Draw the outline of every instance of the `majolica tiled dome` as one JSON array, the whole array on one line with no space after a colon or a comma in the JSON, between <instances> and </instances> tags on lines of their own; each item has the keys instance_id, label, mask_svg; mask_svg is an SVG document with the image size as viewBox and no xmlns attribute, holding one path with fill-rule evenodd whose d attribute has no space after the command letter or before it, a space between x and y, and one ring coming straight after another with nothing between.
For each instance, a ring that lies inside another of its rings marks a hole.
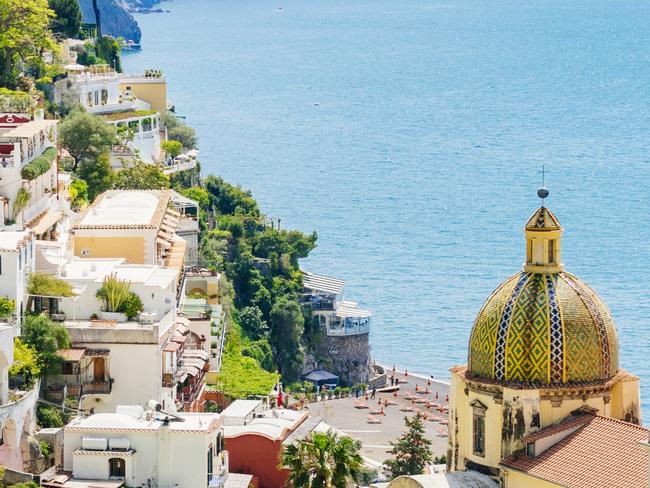
<instances>
[{"instance_id":1,"label":"majolica tiled dome","mask_svg":"<svg viewBox=\"0 0 650 488\"><path fill-rule=\"evenodd\" d=\"M489 297L476 318L469 343L468 374L473 377L502 382L531 383L536 385L574 383L609 380L618 370L618 345L616 329L609 310L601 298L588 286L578 278L562 270L562 264L553 260L553 252L536 252L532 246L551 245L559 252L559 234L562 230L552 213L543 207L543 212L537 211L526 226L528 256L524 271L509 278ZM531 220L534 224L541 213L553 227L552 233L544 235L544 228L530 229ZM534 262L543 254L547 262ZM538 269L558 272L533 272Z\"/></svg>"}]
</instances>

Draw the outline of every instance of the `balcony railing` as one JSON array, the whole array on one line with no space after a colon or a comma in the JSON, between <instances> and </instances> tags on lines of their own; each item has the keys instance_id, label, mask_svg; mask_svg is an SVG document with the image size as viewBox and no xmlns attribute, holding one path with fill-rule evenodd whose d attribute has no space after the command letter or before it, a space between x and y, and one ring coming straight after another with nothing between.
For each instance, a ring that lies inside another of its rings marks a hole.
<instances>
[{"instance_id":1,"label":"balcony railing","mask_svg":"<svg viewBox=\"0 0 650 488\"><path fill-rule=\"evenodd\" d=\"M112 387L112 382L108 381L101 382L97 382L87 383L82 386L82 395L95 394L110 394Z\"/></svg>"},{"instance_id":2,"label":"balcony railing","mask_svg":"<svg viewBox=\"0 0 650 488\"><path fill-rule=\"evenodd\" d=\"M331 325L327 327L327 336L342 336L362 334L369 333L370 329L370 324L367 322L362 324L349 326L340 325L342 326Z\"/></svg>"}]
</instances>

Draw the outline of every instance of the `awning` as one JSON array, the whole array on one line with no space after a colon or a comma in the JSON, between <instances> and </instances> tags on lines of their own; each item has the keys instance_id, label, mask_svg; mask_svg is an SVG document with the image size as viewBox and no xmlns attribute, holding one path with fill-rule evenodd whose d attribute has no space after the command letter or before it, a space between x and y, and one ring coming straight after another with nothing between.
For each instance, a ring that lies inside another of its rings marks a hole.
<instances>
[{"instance_id":1,"label":"awning","mask_svg":"<svg viewBox=\"0 0 650 488\"><path fill-rule=\"evenodd\" d=\"M61 349L57 350L57 355L65 361L69 361L76 362L80 361L84 356L87 348L73 348L71 349Z\"/></svg>"},{"instance_id":2,"label":"awning","mask_svg":"<svg viewBox=\"0 0 650 488\"><path fill-rule=\"evenodd\" d=\"M203 350L192 349L188 349L183 352L183 357L190 358L197 358L206 361L210 358L207 352Z\"/></svg>"},{"instance_id":3,"label":"awning","mask_svg":"<svg viewBox=\"0 0 650 488\"><path fill-rule=\"evenodd\" d=\"M173 342L169 342L164 348L163 351L166 352L175 352L180 348L180 344L172 341Z\"/></svg>"},{"instance_id":4,"label":"awning","mask_svg":"<svg viewBox=\"0 0 650 488\"><path fill-rule=\"evenodd\" d=\"M182 365L184 367L194 367L201 371L205 365L205 360L197 358L187 358L183 354Z\"/></svg>"},{"instance_id":5,"label":"awning","mask_svg":"<svg viewBox=\"0 0 650 488\"><path fill-rule=\"evenodd\" d=\"M164 239L160 237L156 237L156 243L166 248L170 248L172 245L172 243L168 240Z\"/></svg>"},{"instance_id":6,"label":"awning","mask_svg":"<svg viewBox=\"0 0 650 488\"><path fill-rule=\"evenodd\" d=\"M170 339L174 342L181 344L185 343L187 339L187 336L177 335Z\"/></svg>"},{"instance_id":7,"label":"awning","mask_svg":"<svg viewBox=\"0 0 650 488\"><path fill-rule=\"evenodd\" d=\"M47 211L37 218L31 222L28 226L36 235L40 235L46 232L60 220L63 216L63 212L56 212L51 210L47 210Z\"/></svg>"}]
</instances>

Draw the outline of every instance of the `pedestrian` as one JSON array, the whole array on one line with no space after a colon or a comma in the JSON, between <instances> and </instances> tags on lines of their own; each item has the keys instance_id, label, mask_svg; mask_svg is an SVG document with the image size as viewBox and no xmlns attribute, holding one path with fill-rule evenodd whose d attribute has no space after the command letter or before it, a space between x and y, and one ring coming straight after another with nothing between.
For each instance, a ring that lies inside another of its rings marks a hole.
<instances>
[{"instance_id":1,"label":"pedestrian","mask_svg":"<svg viewBox=\"0 0 650 488\"><path fill-rule=\"evenodd\" d=\"M393 376L392 375L390 379L391 381L391 387L394 386L395 382L395 377Z\"/></svg>"},{"instance_id":2,"label":"pedestrian","mask_svg":"<svg viewBox=\"0 0 650 488\"><path fill-rule=\"evenodd\" d=\"M371 395L371 399L375 399L376 395L376 388L373 387Z\"/></svg>"},{"instance_id":3,"label":"pedestrian","mask_svg":"<svg viewBox=\"0 0 650 488\"><path fill-rule=\"evenodd\" d=\"M356 398L359 398L359 388L355 388L355 394Z\"/></svg>"},{"instance_id":4,"label":"pedestrian","mask_svg":"<svg viewBox=\"0 0 650 488\"><path fill-rule=\"evenodd\" d=\"M404 376L407 377L408 377L408 370L405 369Z\"/></svg>"}]
</instances>

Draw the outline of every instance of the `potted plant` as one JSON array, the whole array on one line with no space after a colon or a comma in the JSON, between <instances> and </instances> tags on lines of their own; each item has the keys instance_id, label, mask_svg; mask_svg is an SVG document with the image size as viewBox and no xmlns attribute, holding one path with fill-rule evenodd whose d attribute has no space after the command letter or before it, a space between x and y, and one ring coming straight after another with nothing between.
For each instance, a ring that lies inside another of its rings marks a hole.
<instances>
[{"instance_id":1,"label":"potted plant","mask_svg":"<svg viewBox=\"0 0 650 488\"><path fill-rule=\"evenodd\" d=\"M99 317L104 320L114 320L118 322L124 322L128 319L125 313L125 308L130 298L130 288L128 282L119 279L114 272L104 278L103 284L96 294L96 298L102 302L102 308L99 312Z\"/></svg>"},{"instance_id":2,"label":"potted plant","mask_svg":"<svg viewBox=\"0 0 650 488\"><path fill-rule=\"evenodd\" d=\"M333 392L336 399L340 398L341 392L341 388L337 386L337 388L336 386Z\"/></svg>"}]
</instances>

